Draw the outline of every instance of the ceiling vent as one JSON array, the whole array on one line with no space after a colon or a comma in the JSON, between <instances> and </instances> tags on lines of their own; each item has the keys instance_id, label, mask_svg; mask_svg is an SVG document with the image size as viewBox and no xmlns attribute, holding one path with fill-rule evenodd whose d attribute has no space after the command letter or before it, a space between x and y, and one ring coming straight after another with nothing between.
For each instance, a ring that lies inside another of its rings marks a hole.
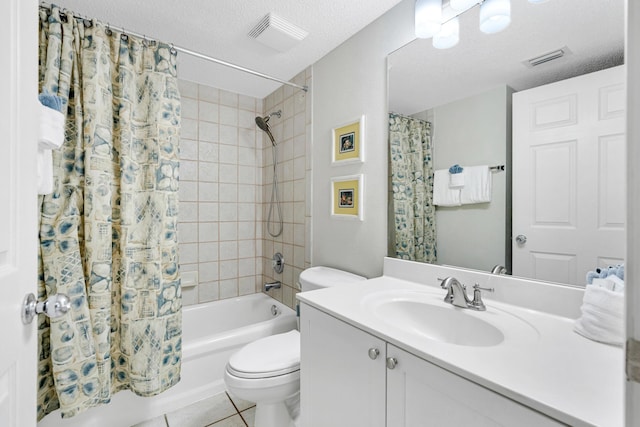
<instances>
[{"instance_id":1,"label":"ceiling vent","mask_svg":"<svg viewBox=\"0 0 640 427\"><path fill-rule=\"evenodd\" d=\"M538 56L524 61L524 65L530 68L564 57L572 53L566 46L561 48Z\"/></svg>"},{"instance_id":2,"label":"ceiling vent","mask_svg":"<svg viewBox=\"0 0 640 427\"><path fill-rule=\"evenodd\" d=\"M269 13L263 17L257 25L249 32L249 36L269 47L280 52L286 51L293 47L307 36L308 32L290 23L273 13Z\"/></svg>"}]
</instances>

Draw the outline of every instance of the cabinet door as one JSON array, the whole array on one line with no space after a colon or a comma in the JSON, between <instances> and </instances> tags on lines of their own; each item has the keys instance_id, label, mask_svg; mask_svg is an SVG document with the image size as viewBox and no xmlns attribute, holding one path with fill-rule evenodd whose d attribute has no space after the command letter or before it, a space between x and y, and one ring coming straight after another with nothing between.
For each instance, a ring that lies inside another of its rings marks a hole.
<instances>
[{"instance_id":1,"label":"cabinet door","mask_svg":"<svg viewBox=\"0 0 640 427\"><path fill-rule=\"evenodd\" d=\"M394 369L387 369L387 427L424 427L428 426L447 427L472 426L476 427L491 426L511 426L528 427L557 426L563 425L537 412L463 378L449 372L394 346L387 344L387 356L398 360Z\"/></svg>"},{"instance_id":2,"label":"cabinet door","mask_svg":"<svg viewBox=\"0 0 640 427\"><path fill-rule=\"evenodd\" d=\"M384 341L302 303L301 308L301 410L302 426L309 427L352 426L385 427L385 345ZM369 355L369 349L377 349L379 353L373 360Z\"/></svg>"}]
</instances>

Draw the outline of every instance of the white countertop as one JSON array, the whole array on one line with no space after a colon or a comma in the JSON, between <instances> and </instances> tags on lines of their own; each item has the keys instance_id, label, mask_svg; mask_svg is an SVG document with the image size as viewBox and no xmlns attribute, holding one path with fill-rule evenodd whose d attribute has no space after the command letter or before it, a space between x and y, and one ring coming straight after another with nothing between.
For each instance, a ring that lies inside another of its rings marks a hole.
<instances>
[{"instance_id":1,"label":"white countertop","mask_svg":"<svg viewBox=\"0 0 640 427\"><path fill-rule=\"evenodd\" d=\"M504 341L499 345L483 347L455 345L432 340L398 327L372 314L366 306L372 296L385 291L421 292L442 299L446 292L438 288L383 275L357 284L301 293L297 295L299 300L363 330L441 367L572 426L623 426L624 355L621 348L593 342L573 332L573 320L563 317L493 301L484 294L487 311L467 313L491 323L492 318L509 313L532 327L525 334L506 331Z\"/></svg>"}]
</instances>

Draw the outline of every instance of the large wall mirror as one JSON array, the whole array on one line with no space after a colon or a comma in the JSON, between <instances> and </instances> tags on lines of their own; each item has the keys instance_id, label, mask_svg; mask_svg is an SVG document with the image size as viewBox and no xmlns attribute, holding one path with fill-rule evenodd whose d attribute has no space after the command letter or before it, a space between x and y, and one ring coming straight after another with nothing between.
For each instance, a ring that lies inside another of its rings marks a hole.
<instances>
[{"instance_id":1,"label":"large wall mirror","mask_svg":"<svg viewBox=\"0 0 640 427\"><path fill-rule=\"evenodd\" d=\"M492 202L449 207L435 207L437 263L489 272L495 265L502 265L515 275L579 286L585 284L586 267L571 260L571 251L564 247L545 251L542 257L528 259L528 264L537 263L537 269L529 270L514 266L518 246L513 244L517 235L526 235L517 226L522 210L515 207L513 186L520 180L513 168L522 168L513 152L519 141L512 128L518 120L512 109L513 100L530 89L621 66L624 62L624 0L552 0L537 4L522 0L511 0L511 26L498 34L484 34L478 29L479 7L475 7L460 16L460 41L454 48L441 50L433 48L431 39L416 39L389 55L389 112L428 121L431 125L433 170L447 169L453 164L468 165L506 166L492 172ZM617 173L616 182L610 175L591 184L597 187L589 194L568 185L566 192L560 183L578 179L575 172L591 166L566 160L576 155L574 151L557 147L552 150L537 150L538 174L536 184L545 191L532 190L537 201L534 216L556 216L547 206L569 204L567 216L580 217L575 211L581 208L580 199L600 198L601 202L622 213L611 228L619 230L619 246L624 246L624 172ZM624 136L623 132L611 151L593 156L603 160L593 166L602 176L604 169L614 172L616 161L624 171ZM624 247L619 247L615 256L600 255L589 265L593 268L623 262ZM395 233L393 205L390 201L389 224L389 255L394 256ZM548 221L557 240L569 241L574 237L563 237L562 229L567 228L559 218ZM561 107L551 106L545 113L551 122L559 120L564 113ZM553 169L567 172L559 178L540 176ZM616 102L624 105L624 88L616 86ZM557 265L561 265L559 274L545 275ZM596 194L618 194L618 199ZM592 241L593 247L607 245ZM554 179L561 185L554 189ZM601 188L605 180L610 187ZM562 147L573 147L569 142ZM620 115L623 124L623 110Z\"/></svg>"}]
</instances>

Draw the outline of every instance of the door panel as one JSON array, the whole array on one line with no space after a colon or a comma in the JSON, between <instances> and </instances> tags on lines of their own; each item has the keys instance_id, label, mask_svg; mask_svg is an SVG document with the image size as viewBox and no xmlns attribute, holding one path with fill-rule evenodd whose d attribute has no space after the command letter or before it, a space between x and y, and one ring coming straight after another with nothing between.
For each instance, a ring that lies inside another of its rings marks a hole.
<instances>
[{"instance_id":1,"label":"door panel","mask_svg":"<svg viewBox=\"0 0 640 427\"><path fill-rule=\"evenodd\" d=\"M35 165L37 144L36 127L33 118L37 116L37 33L37 2L33 0L9 0L3 6L2 23L0 27L0 36L10 45L3 55L6 59L0 70L0 91L5 99L0 104L0 126L4 139L0 164L0 293L0 339L3 345L0 355L0 421L6 427L27 427L36 425L36 321L26 327L21 321L21 306L26 293L36 291L37 206Z\"/></svg>"},{"instance_id":2,"label":"door panel","mask_svg":"<svg viewBox=\"0 0 640 427\"><path fill-rule=\"evenodd\" d=\"M626 173L625 162L625 100L624 67L617 67L516 93L513 98L513 275L584 286L587 272L596 268L623 262L625 250ZM515 238L518 234L526 237L526 243L518 243Z\"/></svg>"}]
</instances>

